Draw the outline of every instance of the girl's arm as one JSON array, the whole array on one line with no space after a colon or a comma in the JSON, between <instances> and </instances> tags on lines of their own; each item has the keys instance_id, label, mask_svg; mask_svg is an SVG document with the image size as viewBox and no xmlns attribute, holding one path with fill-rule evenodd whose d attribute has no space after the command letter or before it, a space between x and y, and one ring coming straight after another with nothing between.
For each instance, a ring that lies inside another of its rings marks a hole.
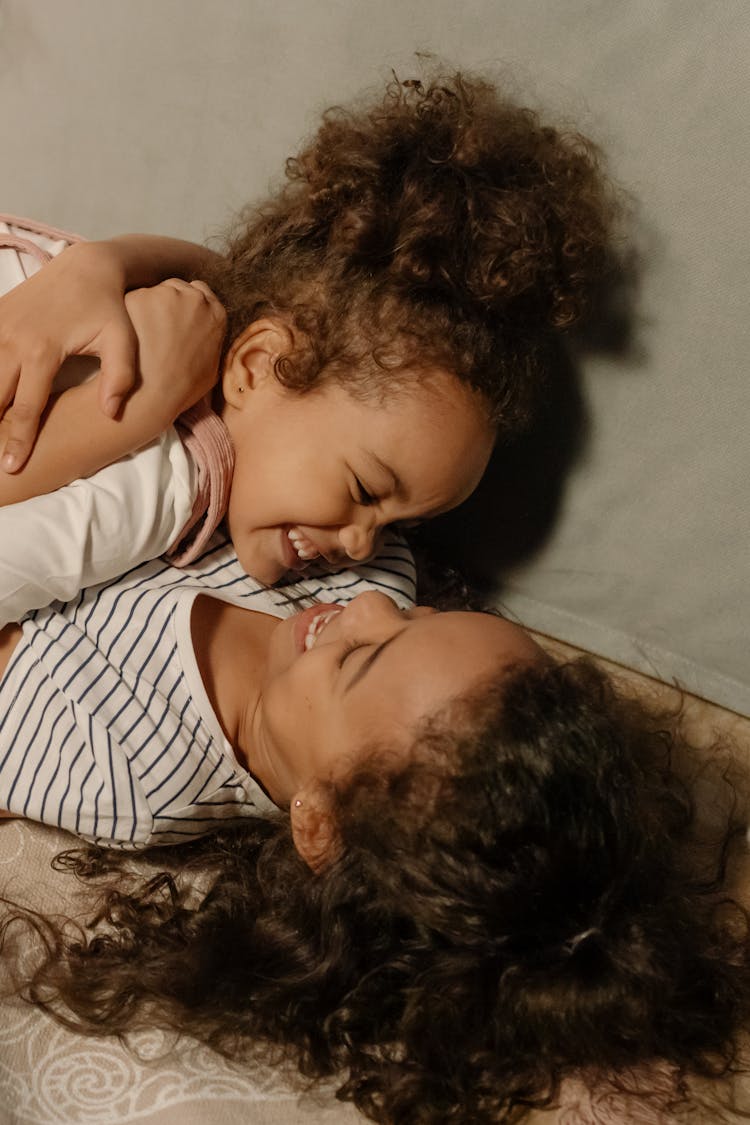
<instances>
[{"instance_id":1,"label":"girl's arm","mask_svg":"<svg viewBox=\"0 0 750 1125\"><path fill-rule=\"evenodd\" d=\"M52 493L0 508L0 626L22 619L29 611L49 605L54 600L71 601L86 587L108 581L165 551L179 539L192 514L197 474L180 441L173 435L162 435L144 448L102 469L85 480L78 480Z\"/></svg>"},{"instance_id":2,"label":"girl's arm","mask_svg":"<svg viewBox=\"0 0 750 1125\"><path fill-rule=\"evenodd\" d=\"M199 277L214 254L206 248L180 240L148 235L127 235L105 241L74 244L21 285L0 298L0 413L13 401L13 416L6 434L5 452L0 465L6 471L17 471L29 456L53 379L66 357L75 354L99 355L102 368L98 397L100 409L110 417L117 417L123 401L135 383L136 337L123 300L126 290L156 284L173 275L187 279Z\"/></svg>"},{"instance_id":3,"label":"girl's arm","mask_svg":"<svg viewBox=\"0 0 750 1125\"><path fill-rule=\"evenodd\" d=\"M136 330L140 360L137 389L126 401L117 421L100 412L97 379L74 387L55 397L45 411L32 457L16 475L0 474L0 506L15 503L56 489L80 477L86 477L153 440L182 412L215 386L226 318L222 306L204 283L171 280L152 288L128 293L125 306ZM12 437L15 408L0 424L0 456Z\"/></svg>"}]
</instances>

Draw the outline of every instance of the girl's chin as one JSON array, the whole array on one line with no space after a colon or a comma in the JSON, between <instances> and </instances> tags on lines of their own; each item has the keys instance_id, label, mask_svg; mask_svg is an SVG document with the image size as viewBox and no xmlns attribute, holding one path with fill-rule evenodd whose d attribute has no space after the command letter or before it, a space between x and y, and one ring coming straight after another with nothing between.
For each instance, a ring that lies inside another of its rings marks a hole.
<instances>
[{"instance_id":1,"label":"girl's chin","mask_svg":"<svg viewBox=\"0 0 750 1125\"><path fill-rule=\"evenodd\" d=\"M273 550L264 550L259 542L239 542L233 537L234 549L241 567L247 576L263 586L271 586L277 583L293 568L292 564L297 558L284 534L279 532L279 536L271 534L271 543L266 542L265 547L273 546Z\"/></svg>"}]
</instances>

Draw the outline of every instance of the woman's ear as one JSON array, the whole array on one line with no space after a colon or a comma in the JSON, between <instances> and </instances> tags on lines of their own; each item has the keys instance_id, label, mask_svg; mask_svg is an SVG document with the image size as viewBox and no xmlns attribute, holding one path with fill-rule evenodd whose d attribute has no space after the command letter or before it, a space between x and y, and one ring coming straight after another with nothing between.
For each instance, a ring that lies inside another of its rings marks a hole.
<instances>
[{"instance_id":1,"label":"woman's ear","mask_svg":"<svg viewBox=\"0 0 750 1125\"><path fill-rule=\"evenodd\" d=\"M281 320L267 317L252 322L232 343L225 359L222 376L222 394L225 402L239 409L244 408L253 390L271 380L276 380L275 366L277 359L293 350L293 339L290 330Z\"/></svg>"},{"instance_id":2,"label":"woman's ear","mask_svg":"<svg viewBox=\"0 0 750 1125\"><path fill-rule=\"evenodd\" d=\"M318 873L340 855L341 843L336 826L330 800L322 786L317 785L300 791L292 798L290 809L292 833L295 846L300 856L313 872Z\"/></svg>"}]
</instances>

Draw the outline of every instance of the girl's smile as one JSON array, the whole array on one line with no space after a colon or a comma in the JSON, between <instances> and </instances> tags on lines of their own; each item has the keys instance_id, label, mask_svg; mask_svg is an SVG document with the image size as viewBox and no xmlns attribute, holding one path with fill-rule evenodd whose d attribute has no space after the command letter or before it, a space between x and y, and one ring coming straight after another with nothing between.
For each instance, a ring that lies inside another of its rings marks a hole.
<instances>
[{"instance_id":1,"label":"girl's smile","mask_svg":"<svg viewBox=\"0 0 750 1125\"><path fill-rule=\"evenodd\" d=\"M299 528L294 527L287 530L287 537L296 558L297 564L293 569L302 569L306 566L308 562L320 557L322 553L311 539L304 535Z\"/></svg>"}]
</instances>

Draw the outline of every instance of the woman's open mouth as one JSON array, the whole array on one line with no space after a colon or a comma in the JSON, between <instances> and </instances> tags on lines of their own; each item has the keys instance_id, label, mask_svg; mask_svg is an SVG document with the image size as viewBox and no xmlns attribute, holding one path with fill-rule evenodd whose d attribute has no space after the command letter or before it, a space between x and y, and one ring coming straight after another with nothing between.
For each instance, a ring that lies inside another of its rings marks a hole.
<instances>
[{"instance_id":1,"label":"woman's open mouth","mask_svg":"<svg viewBox=\"0 0 750 1125\"><path fill-rule=\"evenodd\" d=\"M313 648L318 638L329 622L343 610L343 606L333 603L318 603L297 615L294 627L294 642L298 652L303 653Z\"/></svg>"}]
</instances>

